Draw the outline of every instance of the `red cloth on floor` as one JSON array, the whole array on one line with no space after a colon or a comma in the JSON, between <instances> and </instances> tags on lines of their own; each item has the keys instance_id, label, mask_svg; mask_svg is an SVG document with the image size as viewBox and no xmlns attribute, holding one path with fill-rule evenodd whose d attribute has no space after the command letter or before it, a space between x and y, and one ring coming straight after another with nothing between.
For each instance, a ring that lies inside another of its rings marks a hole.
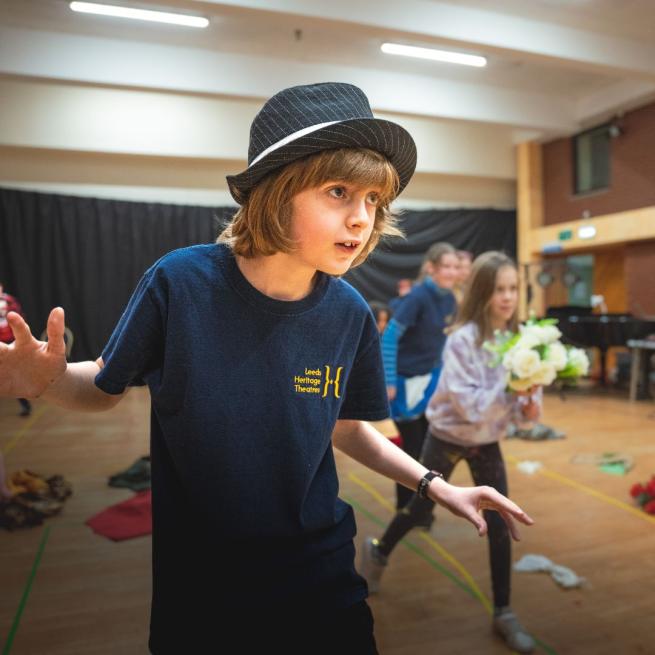
<instances>
[{"instance_id":1,"label":"red cloth on floor","mask_svg":"<svg viewBox=\"0 0 655 655\"><path fill-rule=\"evenodd\" d=\"M132 498L109 507L87 520L86 524L99 534L115 541L120 541L153 533L152 532L151 489L137 494Z\"/></svg>"}]
</instances>

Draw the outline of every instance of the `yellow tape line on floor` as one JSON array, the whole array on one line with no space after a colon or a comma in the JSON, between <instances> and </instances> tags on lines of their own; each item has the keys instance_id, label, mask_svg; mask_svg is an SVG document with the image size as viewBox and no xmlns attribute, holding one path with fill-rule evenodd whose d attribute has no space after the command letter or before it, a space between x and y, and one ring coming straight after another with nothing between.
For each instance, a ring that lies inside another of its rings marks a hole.
<instances>
[{"instance_id":1,"label":"yellow tape line on floor","mask_svg":"<svg viewBox=\"0 0 655 655\"><path fill-rule=\"evenodd\" d=\"M537 473L587 494L636 516L641 519L646 520L647 522L655 524L655 517L646 513L642 510L618 500L595 489L543 467L538 469ZM518 464L521 460L510 455L505 458L513 464Z\"/></svg>"},{"instance_id":2,"label":"yellow tape line on floor","mask_svg":"<svg viewBox=\"0 0 655 655\"><path fill-rule=\"evenodd\" d=\"M12 438L4 449L0 449L6 457L11 452L18 442L31 428L38 419L44 414L47 409L47 405L42 405L28 418L27 418L22 426Z\"/></svg>"},{"instance_id":3,"label":"yellow tape line on floor","mask_svg":"<svg viewBox=\"0 0 655 655\"><path fill-rule=\"evenodd\" d=\"M422 540L429 544L432 548L455 568L462 576L488 613L492 615L492 606L490 601L479 588L468 571L461 562L460 562L432 537L429 534L423 533L420 536ZM372 496L376 501L391 513L395 513L395 507L373 487L351 472L348 478Z\"/></svg>"}]
</instances>

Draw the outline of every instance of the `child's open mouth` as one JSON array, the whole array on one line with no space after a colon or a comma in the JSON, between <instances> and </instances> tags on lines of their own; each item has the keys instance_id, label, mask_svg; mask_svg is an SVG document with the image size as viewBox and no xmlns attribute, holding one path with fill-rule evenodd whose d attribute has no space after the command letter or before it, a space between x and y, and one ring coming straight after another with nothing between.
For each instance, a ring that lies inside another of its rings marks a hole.
<instances>
[{"instance_id":1,"label":"child's open mouth","mask_svg":"<svg viewBox=\"0 0 655 655\"><path fill-rule=\"evenodd\" d=\"M352 254L358 247L360 242L348 241L347 242L337 243L336 245L339 250L346 253Z\"/></svg>"}]
</instances>

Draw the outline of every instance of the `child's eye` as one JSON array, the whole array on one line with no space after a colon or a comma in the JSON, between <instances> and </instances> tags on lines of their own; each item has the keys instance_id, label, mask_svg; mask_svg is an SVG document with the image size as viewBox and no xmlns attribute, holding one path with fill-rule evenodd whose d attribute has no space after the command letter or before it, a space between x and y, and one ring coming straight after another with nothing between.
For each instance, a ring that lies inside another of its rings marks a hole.
<instances>
[{"instance_id":1,"label":"child's eye","mask_svg":"<svg viewBox=\"0 0 655 655\"><path fill-rule=\"evenodd\" d=\"M329 188L329 193L334 197L340 199L345 197L346 195L346 191L344 187L334 187L330 189Z\"/></svg>"},{"instance_id":2,"label":"child's eye","mask_svg":"<svg viewBox=\"0 0 655 655\"><path fill-rule=\"evenodd\" d=\"M377 206L380 202L380 198L379 194L375 192L372 192L368 194L368 198L367 198L369 203Z\"/></svg>"}]
</instances>

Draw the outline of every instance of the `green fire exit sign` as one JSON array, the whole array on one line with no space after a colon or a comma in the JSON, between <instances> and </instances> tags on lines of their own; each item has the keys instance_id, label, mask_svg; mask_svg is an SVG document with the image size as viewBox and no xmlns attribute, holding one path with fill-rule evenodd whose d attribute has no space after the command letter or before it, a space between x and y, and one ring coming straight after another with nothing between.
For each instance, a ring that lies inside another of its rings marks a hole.
<instances>
[{"instance_id":1,"label":"green fire exit sign","mask_svg":"<svg viewBox=\"0 0 655 655\"><path fill-rule=\"evenodd\" d=\"M568 229L566 230L559 231L558 238L560 241L564 241L572 239L573 235L573 234L572 230Z\"/></svg>"}]
</instances>

